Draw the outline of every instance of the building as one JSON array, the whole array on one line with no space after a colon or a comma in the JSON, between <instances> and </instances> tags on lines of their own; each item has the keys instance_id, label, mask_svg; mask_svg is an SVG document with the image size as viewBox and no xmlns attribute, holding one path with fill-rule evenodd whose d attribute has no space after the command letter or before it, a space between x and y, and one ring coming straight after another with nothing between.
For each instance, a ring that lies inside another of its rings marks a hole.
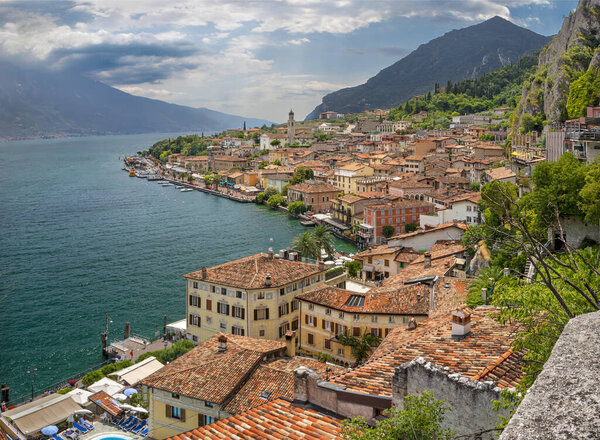
<instances>
[{"instance_id":1,"label":"building","mask_svg":"<svg viewBox=\"0 0 600 440\"><path fill-rule=\"evenodd\" d=\"M289 204L296 201L302 201L306 206L310 206L311 211L318 213L328 212L331 210L332 202L340 192L338 188L330 184L314 180L308 180L301 183L289 186L287 195Z\"/></svg>"},{"instance_id":2,"label":"building","mask_svg":"<svg viewBox=\"0 0 600 440\"><path fill-rule=\"evenodd\" d=\"M381 244L384 238L383 229L386 226L391 226L397 234L405 232L407 224L419 224L421 214L431 214L434 210L434 205L430 203L418 200L407 200L409 199L389 203L367 206L364 210L364 223L370 227L371 231L370 236L363 236L367 243L374 244Z\"/></svg>"},{"instance_id":3,"label":"building","mask_svg":"<svg viewBox=\"0 0 600 440\"><path fill-rule=\"evenodd\" d=\"M600 154L600 107L587 107L587 116L569 120L565 122L566 131L565 142L565 150L573 153L578 158L589 163L593 162Z\"/></svg>"},{"instance_id":4,"label":"building","mask_svg":"<svg viewBox=\"0 0 600 440\"><path fill-rule=\"evenodd\" d=\"M298 304L295 299L296 295L305 291L309 287L325 283L325 268L317 265L276 257L271 250L268 254L261 253L183 275L186 280L188 329L188 337L196 342L202 342L220 332L281 341L286 331L298 329ZM343 282L345 274L328 282Z\"/></svg>"},{"instance_id":5,"label":"building","mask_svg":"<svg viewBox=\"0 0 600 440\"><path fill-rule=\"evenodd\" d=\"M247 167L249 161L247 158L243 158L232 156L214 156L211 161L211 168L216 171L223 170L229 170L235 167L242 169Z\"/></svg>"},{"instance_id":6,"label":"building","mask_svg":"<svg viewBox=\"0 0 600 440\"><path fill-rule=\"evenodd\" d=\"M326 353L338 362L347 366L356 362L351 347L341 344L338 335L352 336L360 339L364 333L370 333L382 339L394 328L400 325L407 325L411 318L422 320L427 318L429 309L430 287L424 284L414 284L405 288L377 294L361 293L327 286L314 289L298 296L300 303L301 324L299 349L313 354Z\"/></svg>"},{"instance_id":7,"label":"building","mask_svg":"<svg viewBox=\"0 0 600 440\"><path fill-rule=\"evenodd\" d=\"M377 281L388 278L396 274L408 264L421 255L414 250L401 247L392 247L386 244L369 248L360 252L352 257L354 259L362 262L361 278L368 280Z\"/></svg>"},{"instance_id":8,"label":"building","mask_svg":"<svg viewBox=\"0 0 600 440\"><path fill-rule=\"evenodd\" d=\"M479 207L479 202L481 198L480 193L472 192L456 196L450 199L448 206L441 208L431 215L425 214L420 216L420 227L425 228L445 224L456 221L469 225L478 224L482 223L482 216Z\"/></svg>"},{"instance_id":9,"label":"building","mask_svg":"<svg viewBox=\"0 0 600 440\"><path fill-rule=\"evenodd\" d=\"M348 225L353 225L353 219L358 215L363 213L365 206L381 203L384 199L382 198L371 198L358 195L347 194L334 198L331 202L331 208L333 219L337 222Z\"/></svg>"},{"instance_id":10,"label":"building","mask_svg":"<svg viewBox=\"0 0 600 440\"><path fill-rule=\"evenodd\" d=\"M365 177L374 176L374 169L370 166L360 163L349 163L341 166L335 170L332 178L329 182L346 193L358 193L357 185L357 181Z\"/></svg>"},{"instance_id":11,"label":"building","mask_svg":"<svg viewBox=\"0 0 600 440\"><path fill-rule=\"evenodd\" d=\"M468 227L466 224L458 222L449 222L426 230L420 229L414 232L396 235L388 239L388 244L395 247L402 246L402 247L411 248L416 251L432 249L436 242L449 240L454 241L461 242L464 233Z\"/></svg>"},{"instance_id":12,"label":"building","mask_svg":"<svg viewBox=\"0 0 600 440\"><path fill-rule=\"evenodd\" d=\"M293 144L295 139L295 125L294 114L293 110L290 110L289 115L287 129L288 140L288 144Z\"/></svg>"},{"instance_id":13,"label":"building","mask_svg":"<svg viewBox=\"0 0 600 440\"><path fill-rule=\"evenodd\" d=\"M504 167L499 167L497 168L492 168L484 171L481 177L481 183L485 184L489 183L493 181L510 182L516 185L516 175L511 169Z\"/></svg>"}]
</instances>

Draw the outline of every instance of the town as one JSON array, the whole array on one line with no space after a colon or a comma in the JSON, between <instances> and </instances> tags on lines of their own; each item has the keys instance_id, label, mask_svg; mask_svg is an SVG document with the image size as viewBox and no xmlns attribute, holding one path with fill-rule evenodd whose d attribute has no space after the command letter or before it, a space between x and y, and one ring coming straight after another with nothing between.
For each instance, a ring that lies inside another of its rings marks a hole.
<instances>
[{"instance_id":1,"label":"town","mask_svg":"<svg viewBox=\"0 0 600 440\"><path fill-rule=\"evenodd\" d=\"M56 392L17 406L10 406L9 387L3 387L3 400L9 404L0 419L2 440L56 436L60 428L66 437L84 439L120 428L131 438L147 436L156 439L195 440L203 438L336 438L373 427L414 403L412 395L424 391L417 404L432 407L444 401L439 438L494 438L511 414L511 406L497 404L510 396L519 400L531 369L526 358L532 348L518 345L518 324L501 310L500 286L527 289L539 283L551 288L553 281L536 281L549 254L532 254L525 244L518 254L499 257L498 242L475 233L493 225L492 216L521 220L513 210L494 214L490 191L514 188L517 199L544 190L542 183L534 184L534 170L553 162L587 169L600 152L598 133L600 107L588 107L586 117L570 120L559 130L512 135L497 129L507 122L507 107L484 113L453 116L449 129L425 130L417 126L428 114L420 111L409 120L389 121L389 110L365 111L355 116L324 111L318 120L298 123L290 110L287 125L228 130L217 137L191 135L159 142L147 151L125 159L129 173L185 190L197 190L243 202L255 202L300 218L309 229L288 249L266 251L183 275L186 282L185 319L165 326L162 342L128 352L141 343L126 327L124 340L103 348L118 360ZM598 228L572 218L548 237L547 250L575 249L600 240ZM360 252L345 256L332 249L333 235L355 243ZM514 438L507 429L501 438Z\"/></svg>"}]
</instances>

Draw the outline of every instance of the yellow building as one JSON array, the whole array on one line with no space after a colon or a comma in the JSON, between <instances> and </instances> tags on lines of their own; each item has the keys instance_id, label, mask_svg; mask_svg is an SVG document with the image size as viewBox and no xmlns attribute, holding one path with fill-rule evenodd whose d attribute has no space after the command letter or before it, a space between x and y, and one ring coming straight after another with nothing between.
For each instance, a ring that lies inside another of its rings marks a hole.
<instances>
[{"instance_id":1,"label":"yellow building","mask_svg":"<svg viewBox=\"0 0 600 440\"><path fill-rule=\"evenodd\" d=\"M313 355L326 354L342 365L351 365L356 361L351 348L340 343L337 335L351 336L360 339L364 333L371 333L382 339L394 328L408 325L413 317L415 322L428 318L431 288L425 284L414 284L405 286L392 288L388 291L379 288L377 293L360 293L329 286L320 287L299 295L301 321L299 341L299 350L307 352Z\"/></svg>"},{"instance_id":2,"label":"yellow building","mask_svg":"<svg viewBox=\"0 0 600 440\"><path fill-rule=\"evenodd\" d=\"M261 253L184 275L187 288L187 334L198 344L220 332L281 341L288 330L296 330L299 326L298 302L295 296L324 283L335 284L344 283L346 273L326 274L325 266L291 260L296 256L293 252L288 258L279 258L271 251L267 254Z\"/></svg>"},{"instance_id":3,"label":"yellow building","mask_svg":"<svg viewBox=\"0 0 600 440\"><path fill-rule=\"evenodd\" d=\"M373 168L367 165L359 163L351 163L342 166L335 170L333 175L329 182L341 189L346 193L353 193L355 194L359 192L357 188L357 181L362 178L369 176L373 176L374 172Z\"/></svg>"}]
</instances>

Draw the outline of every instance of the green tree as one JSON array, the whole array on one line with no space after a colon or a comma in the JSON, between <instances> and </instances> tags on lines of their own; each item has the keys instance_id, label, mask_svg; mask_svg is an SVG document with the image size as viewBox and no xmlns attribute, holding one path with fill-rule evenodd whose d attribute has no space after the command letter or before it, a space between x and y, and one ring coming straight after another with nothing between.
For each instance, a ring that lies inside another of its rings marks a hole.
<instances>
[{"instance_id":1,"label":"green tree","mask_svg":"<svg viewBox=\"0 0 600 440\"><path fill-rule=\"evenodd\" d=\"M264 202L267 197L265 192L260 192L256 195L255 202L258 204L264 204Z\"/></svg>"},{"instance_id":2,"label":"green tree","mask_svg":"<svg viewBox=\"0 0 600 440\"><path fill-rule=\"evenodd\" d=\"M309 180L314 178L314 171L311 169L303 166L299 166L295 171L290 182L292 185L300 183L306 180Z\"/></svg>"},{"instance_id":3,"label":"green tree","mask_svg":"<svg viewBox=\"0 0 600 440\"><path fill-rule=\"evenodd\" d=\"M267 205L271 208L275 208L279 206L284 204L284 200L282 195L280 194L275 194L270 197L269 197L267 201Z\"/></svg>"},{"instance_id":4,"label":"green tree","mask_svg":"<svg viewBox=\"0 0 600 440\"><path fill-rule=\"evenodd\" d=\"M303 257L318 260L320 256L320 253L317 246L314 241L314 238L312 234L308 232L305 232L296 237L292 241L292 249L297 252Z\"/></svg>"},{"instance_id":5,"label":"green tree","mask_svg":"<svg viewBox=\"0 0 600 440\"><path fill-rule=\"evenodd\" d=\"M278 146L282 143L281 142L279 139L275 139L270 142L270 145L274 146Z\"/></svg>"},{"instance_id":6,"label":"green tree","mask_svg":"<svg viewBox=\"0 0 600 440\"><path fill-rule=\"evenodd\" d=\"M361 262L357 260L352 260L354 261L349 261L344 263L344 266L347 267L348 271L348 275L355 278L358 277L358 273L362 268L362 264Z\"/></svg>"},{"instance_id":7,"label":"green tree","mask_svg":"<svg viewBox=\"0 0 600 440\"><path fill-rule=\"evenodd\" d=\"M394 227L390 225L383 226L382 233L385 238L389 238L393 236L395 233L395 229Z\"/></svg>"},{"instance_id":8,"label":"green tree","mask_svg":"<svg viewBox=\"0 0 600 440\"><path fill-rule=\"evenodd\" d=\"M279 194L279 190L276 187L270 186L268 187L267 187L265 191L266 197L267 199L274 195Z\"/></svg>"},{"instance_id":9,"label":"green tree","mask_svg":"<svg viewBox=\"0 0 600 440\"><path fill-rule=\"evenodd\" d=\"M88 386L103 378L104 376L101 371L97 370L91 372L86 374L82 379L82 383L84 386Z\"/></svg>"},{"instance_id":10,"label":"green tree","mask_svg":"<svg viewBox=\"0 0 600 440\"><path fill-rule=\"evenodd\" d=\"M481 185L479 183L475 182L474 182L470 184L470 187L471 191L480 191Z\"/></svg>"},{"instance_id":11,"label":"green tree","mask_svg":"<svg viewBox=\"0 0 600 440\"><path fill-rule=\"evenodd\" d=\"M193 341L187 339L183 339L174 343L172 346L167 349L144 353L136 360L136 364L147 358L153 356L162 363L165 364L169 363L186 353L195 347Z\"/></svg>"},{"instance_id":12,"label":"green tree","mask_svg":"<svg viewBox=\"0 0 600 440\"><path fill-rule=\"evenodd\" d=\"M282 186L281 193L283 196L287 196L289 185L290 187L290 184L286 184Z\"/></svg>"},{"instance_id":13,"label":"green tree","mask_svg":"<svg viewBox=\"0 0 600 440\"><path fill-rule=\"evenodd\" d=\"M316 225L312 232L313 240L319 251L318 255L320 260L322 250L330 257L334 254L334 236L326 227L321 225Z\"/></svg>"},{"instance_id":14,"label":"green tree","mask_svg":"<svg viewBox=\"0 0 600 440\"><path fill-rule=\"evenodd\" d=\"M469 288L469 292L467 298L467 304L471 307L475 307L484 304L482 297L482 289L486 289L487 292L491 294L495 285L503 276L503 269L496 266L489 266L480 270L475 278L470 281ZM488 297L488 303L491 298Z\"/></svg>"},{"instance_id":15,"label":"green tree","mask_svg":"<svg viewBox=\"0 0 600 440\"><path fill-rule=\"evenodd\" d=\"M405 228L405 232L408 233L410 233L415 231L418 229L418 225L415 223L411 223L413 222L406 224Z\"/></svg>"},{"instance_id":16,"label":"green tree","mask_svg":"<svg viewBox=\"0 0 600 440\"><path fill-rule=\"evenodd\" d=\"M579 202L579 207L585 216L585 221L596 225L600 223L600 163L598 160L589 166L585 179L585 183L579 194L581 199Z\"/></svg>"},{"instance_id":17,"label":"green tree","mask_svg":"<svg viewBox=\"0 0 600 440\"><path fill-rule=\"evenodd\" d=\"M282 166L282 162L280 160L276 160L272 162L272 164L278 166Z\"/></svg>"},{"instance_id":18,"label":"green tree","mask_svg":"<svg viewBox=\"0 0 600 440\"><path fill-rule=\"evenodd\" d=\"M360 338L357 338L353 336L347 336L343 334L336 335L338 342L342 345L351 347L352 353L356 360L356 364L361 364L368 359L373 347L378 345L380 341L377 336L369 332L364 332Z\"/></svg>"},{"instance_id":19,"label":"green tree","mask_svg":"<svg viewBox=\"0 0 600 440\"><path fill-rule=\"evenodd\" d=\"M394 407L386 411L387 418L376 422L374 427L370 426L361 418L346 419L342 423L342 437L346 440L390 440L394 439L403 440L450 440L455 434L450 430L442 429L446 411L450 409L443 401L435 399L435 395L429 391L425 391L422 395L406 395L403 400L403 409Z\"/></svg>"},{"instance_id":20,"label":"green tree","mask_svg":"<svg viewBox=\"0 0 600 440\"><path fill-rule=\"evenodd\" d=\"M308 207L301 201L297 201L290 203L288 206L288 211L293 214L301 214L307 211Z\"/></svg>"}]
</instances>

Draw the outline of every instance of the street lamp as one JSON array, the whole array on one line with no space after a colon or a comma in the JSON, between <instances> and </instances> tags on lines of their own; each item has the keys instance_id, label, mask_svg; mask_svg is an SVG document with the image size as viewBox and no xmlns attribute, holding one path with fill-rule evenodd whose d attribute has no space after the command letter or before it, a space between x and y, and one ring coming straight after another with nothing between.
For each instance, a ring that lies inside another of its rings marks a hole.
<instances>
[{"instance_id":1,"label":"street lamp","mask_svg":"<svg viewBox=\"0 0 600 440\"><path fill-rule=\"evenodd\" d=\"M34 375L36 371L37 373L37 368L31 368L27 370L27 374L31 375L30 376L31 386L31 399L33 402L34 396Z\"/></svg>"}]
</instances>

